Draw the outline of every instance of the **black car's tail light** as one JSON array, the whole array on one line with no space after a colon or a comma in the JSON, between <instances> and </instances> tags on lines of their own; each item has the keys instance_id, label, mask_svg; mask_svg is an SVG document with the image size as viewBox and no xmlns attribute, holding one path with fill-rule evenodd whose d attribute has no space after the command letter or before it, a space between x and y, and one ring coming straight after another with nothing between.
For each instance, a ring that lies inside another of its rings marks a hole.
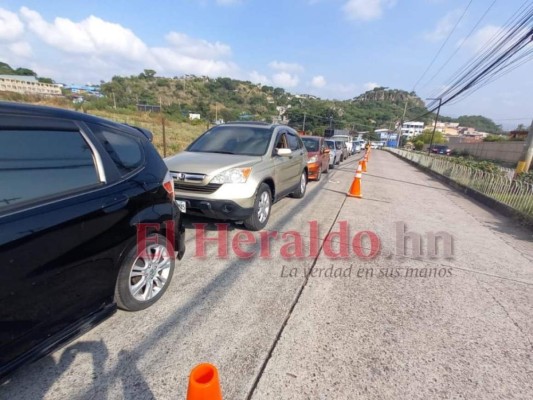
<instances>
[{"instance_id":1,"label":"black car's tail light","mask_svg":"<svg viewBox=\"0 0 533 400\"><path fill-rule=\"evenodd\" d=\"M163 186L167 192L170 199L171 200L173 201L175 196L174 191L174 183L173 179L168 171L167 172L163 182Z\"/></svg>"}]
</instances>

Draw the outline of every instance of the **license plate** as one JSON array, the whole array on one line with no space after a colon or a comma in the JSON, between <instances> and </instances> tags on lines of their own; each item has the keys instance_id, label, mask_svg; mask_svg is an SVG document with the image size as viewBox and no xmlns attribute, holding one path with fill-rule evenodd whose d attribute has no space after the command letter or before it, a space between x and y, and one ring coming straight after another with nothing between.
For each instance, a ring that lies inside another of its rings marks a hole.
<instances>
[{"instance_id":1,"label":"license plate","mask_svg":"<svg viewBox=\"0 0 533 400\"><path fill-rule=\"evenodd\" d=\"M175 200L176 203L181 213L186 213L186 202L182 200Z\"/></svg>"}]
</instances>

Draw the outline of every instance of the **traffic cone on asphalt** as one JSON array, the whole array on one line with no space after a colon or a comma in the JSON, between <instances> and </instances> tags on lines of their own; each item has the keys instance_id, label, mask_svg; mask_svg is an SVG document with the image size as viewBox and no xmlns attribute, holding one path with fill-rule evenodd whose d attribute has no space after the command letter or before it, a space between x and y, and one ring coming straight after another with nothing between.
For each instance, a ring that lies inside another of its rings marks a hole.
<instances>
[{"instance_id":1,"label":"traffic cone on asphalt","mask_svg":"<svg viewBox=\"0 0 533 400\"><path fill-rule=\"evenodd\" d=\"M362 167L362 162L359 162L354 179L352 183L348 193L347 192L347 196L351 197L362 198L361 189Z\"/></svg>"},{"instance_id":2,"label":"traffic cone on asphalt","mask_svg":"<svg viewBox=\"0 0 533 400\"><path fill-rule=\"evenodd\" d=\"M202 363L192 369L189 378L189 384L187 394L187 400L222 400L222 395L219 380L218 370L214 365L207 363Z\"/></svg>"},{"instance_id":3,"label":"traffic cone on asphalt","mask_svg":"<svg viewBox=\"0 0 533 400\"><path fill-rule=\"evenodd\" d=\"M362 172L367 172L367 157L365 154L365 157L361 160Z\"/></svg>"}]
</instances>

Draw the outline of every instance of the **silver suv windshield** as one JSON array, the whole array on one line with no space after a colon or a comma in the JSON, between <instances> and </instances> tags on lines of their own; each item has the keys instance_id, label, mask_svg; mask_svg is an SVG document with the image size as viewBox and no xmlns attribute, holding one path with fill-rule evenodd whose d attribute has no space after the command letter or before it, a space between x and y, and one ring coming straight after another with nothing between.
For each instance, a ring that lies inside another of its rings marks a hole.
<instances>
[{"instance_id":1,"label":"silver suv windshield","mask_svg":"<svg viewBox=\"0 0 533 400\"><path fill-rule=\"evenodd\" d=\"M268 148L272 135L272 130L268 128L233 126L219 126L213 128L206 132L190 145L186 150L190 152L200 152L230 154L241 155L260 156L265 154Z\"/></svg>"}]
</instances>

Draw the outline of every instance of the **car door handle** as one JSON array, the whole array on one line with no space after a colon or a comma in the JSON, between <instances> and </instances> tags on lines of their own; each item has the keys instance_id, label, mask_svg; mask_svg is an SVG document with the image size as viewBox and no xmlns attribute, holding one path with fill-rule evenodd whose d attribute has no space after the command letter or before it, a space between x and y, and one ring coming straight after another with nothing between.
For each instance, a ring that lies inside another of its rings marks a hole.
<instances>
[{"instance_id":1,"label":"car door handle","mask_svg":"<svg viewBox=\"0 0 533 400\"><path fill-rule=\"evenodd\" d=\"M129 198L125 195L118 195L114 197L113 197L103 204L102 208L106 213L110 213L118 210L126 206L129 201Z\"/></svg>"}]
</instances>

